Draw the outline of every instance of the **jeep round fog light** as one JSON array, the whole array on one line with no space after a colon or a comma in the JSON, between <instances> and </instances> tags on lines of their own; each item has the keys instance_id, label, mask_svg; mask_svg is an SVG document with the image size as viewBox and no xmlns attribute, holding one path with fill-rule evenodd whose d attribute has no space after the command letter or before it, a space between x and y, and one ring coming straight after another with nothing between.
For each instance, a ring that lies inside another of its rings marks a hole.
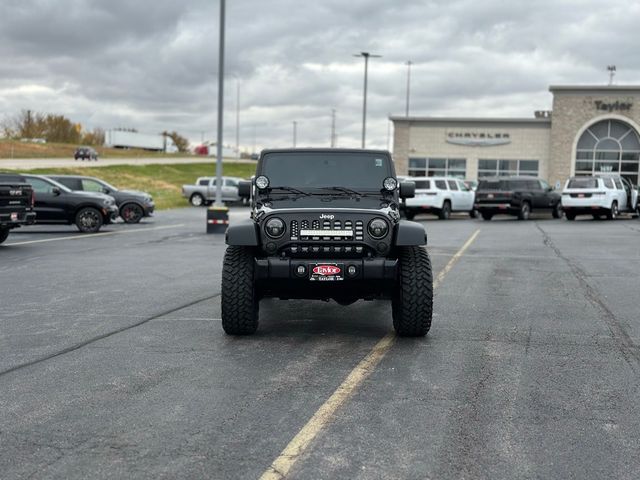
<instances>
[{"instance_id":1,"label":"jeep round fog light","mask_svg":"<svg viewBox=\"0 0 640 480\"><path fill-rule=\"evenodd\" d=\"M388 232L388 224L383 220L378 218L371 221L368 226L368 231L371 236L376 239L380 239L386 236Z\"/></svg>"},{"instance_id":2,"label":"jeep round fog light","mask_svg":"<svg viewBox=\"0 0 640 480\"><path fill-rule=\"evenodd\" d=\"M266 222L265 227L265 231L269 237L273 238L277 238L281 237L284 233L285 229L285 224L281 219L277 218L271 218Z\"/></svg>"},{"instance_id":3,"label":"jeep round fog light","mask_svg":"<svg viewBox=\"0 0 640 480\"><path fill-rule=\"evenodd\" d=\"M384 179L383 184L384 189L388 191L393 191L397 188L398 184L397 180L392 177L388 177Z\"/></svg>"},{"instance_id":4,"label":"jeep round fog light","mask_svg":"<svg viewBox=\"0 0 640 480\"><path fill-rule=\"evenodd\" d=\"M355 265L349 265L347 269L347 273L348 275L353 277L354 276L357 274L357 269Z\"/></svg>"},{"instance_id":5,"label":"jeep round fog light","mask_svg":"<svg viewBox=\"0 0 640 480\"><path fill-rule=\"evenodd\" d=\"M262 190L267 188L269 185L269 178L263 175L259 175L255 180L255 184L257 188Z\"/></svg>"},{"instance_id":6,"label":"jeep round fog light","mask_svg":"<svg viewBox=\"0 0 640 480\"><path fill-rule=\"evenodd\" d=\"M296 267L296 273L297 275L302 277L303 276L306 274L306 267L303 265L301 264Z\"/></svg>"}]
</instances>

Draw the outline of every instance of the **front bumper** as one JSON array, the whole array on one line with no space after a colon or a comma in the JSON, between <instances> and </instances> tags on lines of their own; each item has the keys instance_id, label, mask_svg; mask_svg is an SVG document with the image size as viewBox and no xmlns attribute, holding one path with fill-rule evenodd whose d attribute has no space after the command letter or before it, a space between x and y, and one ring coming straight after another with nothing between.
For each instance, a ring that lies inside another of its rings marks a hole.
<instances>
[{"instance_id":1,"label":"front bumper","mask_svg":"<svg viewBox=\"0 0 640 480\"><path fill-rule=\"evenodd\" d=\"M102 211L104 220L104 223L108 223L115 222L119 215L119 210L117 206L117 205L107 207L103 207Z\"/></svg>"},{"instance_id":2,"label":"front bumper","mask_svg":"<svg viewBox=\"0 0 640 480\"><path fill-rule=\"evenodd\" d=\"M322 299L330 298L339 299L374 298L390 298L397 282L398 270L398 260L385 258L304 258L294 259L288 258L269 257L255 259L255 279L262 295L283 298ZM323 281L311 280L312 271L315 265L340 265L343 274L341 280ZM300 266L304 267L304 273L300 273Z\"/></svg>"},{"instance_id":3,"label":"front bumper","mask_svg":"<svg viewBox=\"0 0 640 480\"><path fill-rule=\"evenodd\" d=\"M155 204L152 202L144 204L143 205L144 216L152 216L155 210Z\"/></svg>"}]
</instances>

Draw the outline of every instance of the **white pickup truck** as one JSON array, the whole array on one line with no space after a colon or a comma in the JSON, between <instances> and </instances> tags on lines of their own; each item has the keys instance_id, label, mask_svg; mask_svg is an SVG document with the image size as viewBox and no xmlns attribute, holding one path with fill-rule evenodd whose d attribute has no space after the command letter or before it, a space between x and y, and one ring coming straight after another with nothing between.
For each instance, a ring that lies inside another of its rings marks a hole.
<instances>
[{"instance_id":1,"label":"white pickup truck","mask_svg":"<svg viewBox=\"0 0 640 480\"><path fill-rule=\"evenodd\" d=\"M216 193L216 177L201 177L196 180L195 185L182 185L182 196L188 199L193 206L205 206L210 204L215 201ZM222 177L222 202L237 202L241 200L238 194L238 183L244 179L237 177Z\"/></svg>"}]
</instances>

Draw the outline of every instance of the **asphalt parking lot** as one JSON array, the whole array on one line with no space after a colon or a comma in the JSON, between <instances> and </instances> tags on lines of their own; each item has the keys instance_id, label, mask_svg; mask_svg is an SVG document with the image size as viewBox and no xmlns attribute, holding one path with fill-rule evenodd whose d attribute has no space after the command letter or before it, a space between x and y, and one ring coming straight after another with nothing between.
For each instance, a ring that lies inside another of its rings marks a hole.
<instances>
[{"instance_id":1,"label":"asphalt parking lot","mask_svg":"<svg viewBox=\"0 0 640 480\"><path fill-rule=\"evenodd\" d=\"M316 301L262 301L260 327L255 337L235 338L224 335L220 323L219 300L223 237L204 234L204 209L164 211L138 225L113 224L97 235L79 235L74 227L36 227L14 231L0 251L0 478L260 478L277 458L392 327L390 308L385 302L360 302L348 307ZM539 219L523 222L507 218L486 222L459 217L445 222L424 219L437 284L433 328L425 339L396 339L362 374L330 416L314 428L308 442L288 460L288 478L336 479L423 478L638 478L640 471L640 222L636 218L612 222Z\"/></svg>"}]
</instances>

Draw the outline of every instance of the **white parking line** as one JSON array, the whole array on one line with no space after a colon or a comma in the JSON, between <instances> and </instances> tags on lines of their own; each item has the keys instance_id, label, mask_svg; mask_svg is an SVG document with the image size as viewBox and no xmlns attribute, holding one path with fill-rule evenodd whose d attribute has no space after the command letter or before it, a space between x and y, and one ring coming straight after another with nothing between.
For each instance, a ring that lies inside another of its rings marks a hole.
<instances>
[{"instance_id":1,"label":"white parking line","mask_svg":"<svg viewBox=\"0 0 640 480\"><path fill-rule=\"evenodd\" d=\"M160 230L177 228L186 226L184 224L173 225L136 229L112 232L108 232L89 234L78 234L73 236L57 237L45 239L20 242L7 243L5 246L15 246L32 244L50 242L69 240L87 239L105 236L118 235Z\"/></svg>"}]
</instances>

